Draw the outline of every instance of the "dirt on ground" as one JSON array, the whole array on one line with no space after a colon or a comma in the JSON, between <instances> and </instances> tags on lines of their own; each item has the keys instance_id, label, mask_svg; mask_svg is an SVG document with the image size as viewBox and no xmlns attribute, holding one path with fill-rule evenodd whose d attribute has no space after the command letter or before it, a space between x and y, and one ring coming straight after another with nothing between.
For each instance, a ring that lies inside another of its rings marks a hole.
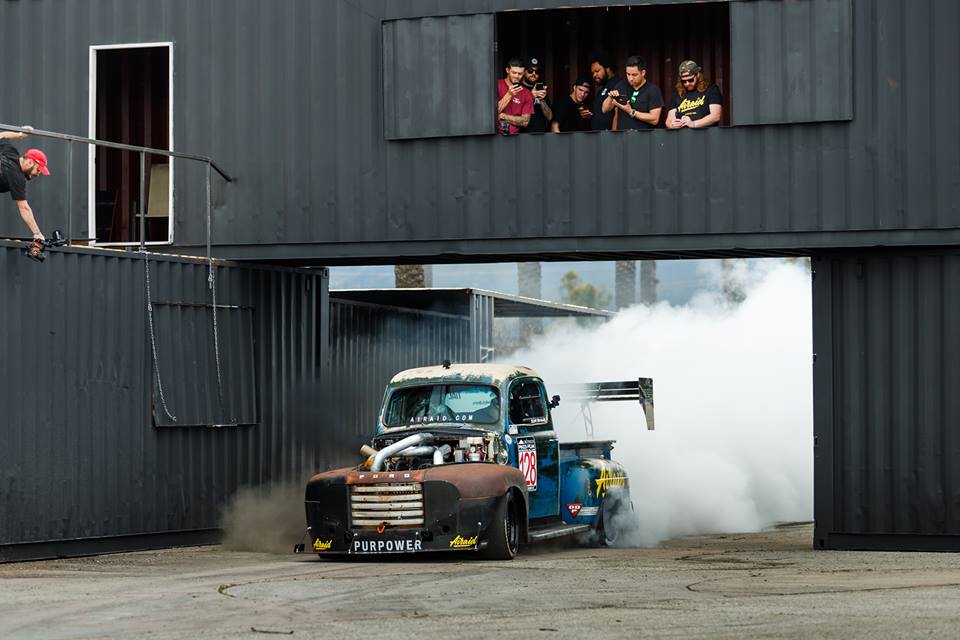
<instances>
[{"instance_id":1,"label":"dirt on ground","mask_svg":"<svg viewBox=\"0 0 960 640\"><path fill-rule=\"evenodd\" d=\"M673 540L656 548L584 548L565 543L523 548L520 556L509 562L480 561L463 554L335 561L301 556L232 551L218 545L73 559L0 565L0 638L248 638L287 636L298 638L613 638L660 637L761 638L834 637L839 638L956 637L960 628L960 554L813 551L811 524L784 526L761 533L703 536Z\"/></svg>"}]
</instances>

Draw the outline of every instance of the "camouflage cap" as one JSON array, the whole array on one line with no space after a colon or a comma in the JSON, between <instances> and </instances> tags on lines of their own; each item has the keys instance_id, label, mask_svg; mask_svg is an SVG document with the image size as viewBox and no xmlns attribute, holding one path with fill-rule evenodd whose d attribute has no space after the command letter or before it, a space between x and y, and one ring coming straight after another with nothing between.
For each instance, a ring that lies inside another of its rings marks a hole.
<instances>
[{"instance_id":1,"label":"camouflage cap","mask_svg":"<svg viewBox=\"0 0 960 640\"><path fill-rule=\"evenodd\" d=\"M701 68L695 61L691 60L684 60L679 66L679 76L690 75L694 75L700 72Z\"/></svg>"}]
</instances>

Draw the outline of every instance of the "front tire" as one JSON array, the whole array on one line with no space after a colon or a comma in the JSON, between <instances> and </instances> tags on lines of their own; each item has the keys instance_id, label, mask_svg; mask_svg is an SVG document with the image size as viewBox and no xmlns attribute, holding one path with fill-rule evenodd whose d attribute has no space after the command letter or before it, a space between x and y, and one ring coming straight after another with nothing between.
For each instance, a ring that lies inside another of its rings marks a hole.
<instances>
[{"instance_id":1,"label":"front tire","mask_svg":"<svg viewBox=\"0 0 960 640\"><path fill-rule=\"evenodd\" d=\"M511 560L517 555L519 548L519 534L520 530L519 515L519 510L512 494L508 492L499 503L494 521L491 524L486 537L487 544L482 553L483 558L495 560Z\"/></svg>"}]
</instances>

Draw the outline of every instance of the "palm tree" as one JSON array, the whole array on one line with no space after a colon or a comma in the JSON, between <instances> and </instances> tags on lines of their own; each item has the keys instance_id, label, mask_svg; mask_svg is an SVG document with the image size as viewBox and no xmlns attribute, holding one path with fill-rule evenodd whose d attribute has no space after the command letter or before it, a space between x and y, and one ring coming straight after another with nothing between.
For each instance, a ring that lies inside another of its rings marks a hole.
<instances>
[{"instance_id":1,"label":"palm tree","mask_svg":"<svg viewBox=\"0 0 960 640\"><path fill-rule=\"evenodd\" d=\"M658 282L657 275L657 265L656 261L641 261L640 272L640 302L645 305L652 305L656 303L658 298L657 289Z\"/></svg>"},{"instance_id":2,"label":"palm tree","mask_svg":"<svg viewBox=\"0 0 960 640\"><path fill-rule=\"evenodd\" d=\"M518 289L519 295L539 299L542 295L542 270L540 262L522 262L517 264ZM522 344L527 345L531 336L542 333L543 329L542 319L537 318L533 319L521 319L520 324L520 338Z\"/></svg>"},{"instance_id":3,"label":"palm tree","mask_svg":"<svg viewBox=\"0 0 960 640\"><path fill-rule=\"evenodd\" d=\"M618 310L632 305L636 303L636 261L628 260L624 261L616 261L615 266L615 305Z\"/></svg>"},{"instance_id":4,"label":"palm tree","mask_svg":"<svg viewBox=\"0 0 960 640\"><path fill-rule=\"evenodd\" d=\"M432 265L413 264L411 265L395 265L394 269L395 273L395 288L422 288L432 286Z\"/></svg>"}]
</instances>

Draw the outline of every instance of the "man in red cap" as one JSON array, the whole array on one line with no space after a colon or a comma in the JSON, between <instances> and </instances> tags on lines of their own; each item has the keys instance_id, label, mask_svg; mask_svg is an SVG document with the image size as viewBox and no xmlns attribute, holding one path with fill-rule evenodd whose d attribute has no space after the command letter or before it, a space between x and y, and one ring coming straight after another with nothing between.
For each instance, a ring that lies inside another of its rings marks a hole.
<instances>
[{"instance_id":1,"label":"man in red cap","mask_svg":"<svg viewBox=\"0 0 960 640\"><path fill-rule=\"evenodd\" d=\"M30 230L35 241L45 239L36 222L31 208L26 199L26 182L40 175L50 175L47 165L46 155L38 149L32 148L28 150L21 156L18 150L6 141L26 138L28 133L5 131L0 133L0 193L9 192L12 198L17 204L21 218ZM21 127L28 131L34 130L29 126Z\"/></svg>"}]
</instances>

